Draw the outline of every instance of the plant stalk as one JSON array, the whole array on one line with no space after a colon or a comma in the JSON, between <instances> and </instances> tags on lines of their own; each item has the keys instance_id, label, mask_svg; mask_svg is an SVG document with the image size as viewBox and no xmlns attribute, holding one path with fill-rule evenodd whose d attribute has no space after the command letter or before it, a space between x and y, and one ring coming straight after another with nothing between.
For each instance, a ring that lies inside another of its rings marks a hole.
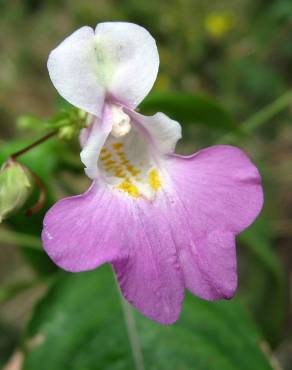
<instances>
[{"instance_id":1,"label":"plant stalk","mask_svg":"<svg viewBox=\"0 0 292 370\"><path fill-rule=\"evenodd\" d=\"M251 116L240 124L239 126L243 133L249 134L263 125L291 104L292 104L292 90L288 90L288 91L272 102ZM237 141L238 135L231 133L223 136L217 143L221 144L222 143L233 143Z\"/></svg>"},{"instance_id":2,"label":"plant stalk","mask_svg":"<svg viewBox=\"0 0 292 370\"><path fill-rule=\"evenodd\" d=\"M11 160L15 160L19 157L26 153L32 149L46 141L57 134L58 133L58 129L54 131L50 132L41 138L24 148L12 154L10 157Z\"/></svg>"},{"instance_id":3,"label":"plant stalk","mask_svg":"<svg viewBox=\"0 0 292 370\"><path fill-rule=\"evenodd\" d=\"M118 283L116 277L115 278L116 284L120 299L123 313L128 334L130 344L132 352L134 362L136 370L145 370L143 355L140 343L139 335L138 334L136 325L135 320L131 306L128 303L123 297ZM115 272L114 275L115 277Z\"/></svg>"}]
</instances>

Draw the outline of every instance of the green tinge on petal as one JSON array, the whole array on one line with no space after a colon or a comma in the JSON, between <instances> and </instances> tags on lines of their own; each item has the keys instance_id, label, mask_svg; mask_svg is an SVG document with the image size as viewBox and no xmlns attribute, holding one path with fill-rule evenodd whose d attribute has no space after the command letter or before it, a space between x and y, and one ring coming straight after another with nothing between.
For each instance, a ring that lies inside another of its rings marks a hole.
<instances>
[{"instance_id":1,"label":"green tinge on petal","mask_svg":"<svg viewBox=\"0 0 292 370\"><path fill-rule=\"evenodd\" d=\"M107 49L107 46L104 41L100 36L96 35L95 36L95 49L96 59L97 63L95 67L96 72L95 72L98 77L98 79L104 88L107 89L111 81L111 79L114 74L114 69L115 64L113 60L113 56L111 55L109 47Z\"/></svg>"},{"instance_id":2,"label":"green tinge on petal","mask_svg":"<svg viewBox=\"0 0 292 370\"><path fill-rule=\"evenodd\" d=\"M30 176L23 166L16 162L10 162L5 164L0 171L0 223L5 218L11 213L16 210L22 207L28 198L31 192L32 185Z\"/></svg>"}]
</instances>

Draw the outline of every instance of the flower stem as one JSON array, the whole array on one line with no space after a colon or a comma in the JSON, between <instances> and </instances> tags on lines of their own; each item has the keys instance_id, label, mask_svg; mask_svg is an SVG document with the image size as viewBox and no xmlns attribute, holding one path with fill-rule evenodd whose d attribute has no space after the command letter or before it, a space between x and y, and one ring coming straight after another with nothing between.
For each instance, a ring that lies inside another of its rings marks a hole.
<instances>
[{"instance_id":1,"label":"flower stem","mask_svg":"<svg viewBox=\"0 0 292 370\"><path fill-rule=\"evenodd\" d=\"M55 131L50 132L41 138L24 148L14 153L9 157L13 160L14 160L22 155L26 153L32 149L46 141L57 134L58 132L58 130L53 130Z\"/></svg>"},{"instance_id":2,"label":"flower stem","mask_svg":"<svg viewBox=\"0 0 292 370\"><path fill-rule=\"evenodd\" d=\"M37 175L32 171L30 169L30 174L33 176L35 183L37 186L39 190L39 196L37 202L30 208L25 212L26 216L31 216L33 215L42 209L46 201L47 197L47 191L45 186L43 182L38 175Z\"/></svg>"},{"instance_id":3,"label":"flower stem","mask_svg":"<svg viewBox=\"0 0 292 370\"><path fill-rule=\"evenodd\" d=\"M259 111L243 122L241 125L244 129L248 133L253 131L268 121L292 103L292 90L289 90L271 103Z\"/></svg>"},{"instance_id":4,"label":"flower stem","mask_svg":"<svg viewBox=\"0 0 292 370\"><path fill-rule=\"evenodd\" d=\"M3 304L12 299L17 295L22 292L31 288L35 287L39 282L39 280L35 279L37 280L25 281L21 281L15 282L11 284L8 286L0 288L0 303Z\"/></svg>"},{"instance_id":5,"label":"flower stem","mask_svg":"<svg viewBox=\"0 0 292 370\"><path fill-rule=\"evenodd\" d=\"M288 90L288 91L272 102L260 110L244 121L239 125L243 133L247 134L251 133L267 122L291 104L292 104L292 90ZM238 139L238 135L231 133L223 136L217 143L235 143Z\"/></svg>"},{"instance_id":6,"label":"flower stem","mask_svg":"<svg viewBox=\"0 0 292 370\"><path fill-rule=\"evenodd\" d=\"M118 282L115 278L117 288L120 298L122 308L126 326L128 334L130 345L136 370L145 370L144 362L143 357L139 336L138 334L134 316L133 317L133 312L131 307L122 295Z\"/></svg>"},{"instance_id":7,"label":"flower stem","mask_svg":"<svg viewBox=\"0 0 292 370\"><path fill-rule=\"evenodd\" d=\"M24 233L20 233L1 228L0 235L0 240L1 244L10 244L37 250L42 251L41 246L40 239L32 235L29 235Z\"/></svg>"}]
</instances>

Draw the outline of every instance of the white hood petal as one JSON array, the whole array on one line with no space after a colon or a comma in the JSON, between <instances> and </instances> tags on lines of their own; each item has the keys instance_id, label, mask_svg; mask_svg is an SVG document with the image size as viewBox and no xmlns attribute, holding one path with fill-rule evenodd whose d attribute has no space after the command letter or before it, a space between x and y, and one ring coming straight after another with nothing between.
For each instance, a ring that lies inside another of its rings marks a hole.
<instances>
[{"instance_id":1,"label":"white hood petal","mask_svg":"<svg viewBox=\"0 0 292 370\"><path fill-rule=\"evenodd\" d=\"M157 75L159 64L159 57L155 41L148 31L142 27L134 24L123 22L107 22L98 24L95 31L89 27L82 27L64 40L59 46L51 52L48 61L49 74L54 85L60 94L72 104L101 118L102 111L105 98L132 108L136 107L148 93L154 84Z\"/></svg>"}]
</instances>

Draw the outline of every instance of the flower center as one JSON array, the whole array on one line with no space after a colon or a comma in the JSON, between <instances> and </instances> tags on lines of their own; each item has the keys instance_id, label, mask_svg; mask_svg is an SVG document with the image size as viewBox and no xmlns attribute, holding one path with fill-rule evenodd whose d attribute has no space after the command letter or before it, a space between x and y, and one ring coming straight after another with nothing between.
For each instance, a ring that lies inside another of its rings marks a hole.
<instances>
[{"instance_id":1,"label":"flower center","mask_svg":"<svg viewBox=\"0 0 292 370\"><path fill-rule=\"evenodd\" d=\"M101 151L99 159L99 167L107 183L111 188L135 199L142 198L149 200L153 200L157 192L161 189L162 183L162 177L153 158L152 158L150 145L139 130L135 126L128 115L123 112L121 108L113 106L113 127L111 133Z\"/></svg>"}]
</instances>

